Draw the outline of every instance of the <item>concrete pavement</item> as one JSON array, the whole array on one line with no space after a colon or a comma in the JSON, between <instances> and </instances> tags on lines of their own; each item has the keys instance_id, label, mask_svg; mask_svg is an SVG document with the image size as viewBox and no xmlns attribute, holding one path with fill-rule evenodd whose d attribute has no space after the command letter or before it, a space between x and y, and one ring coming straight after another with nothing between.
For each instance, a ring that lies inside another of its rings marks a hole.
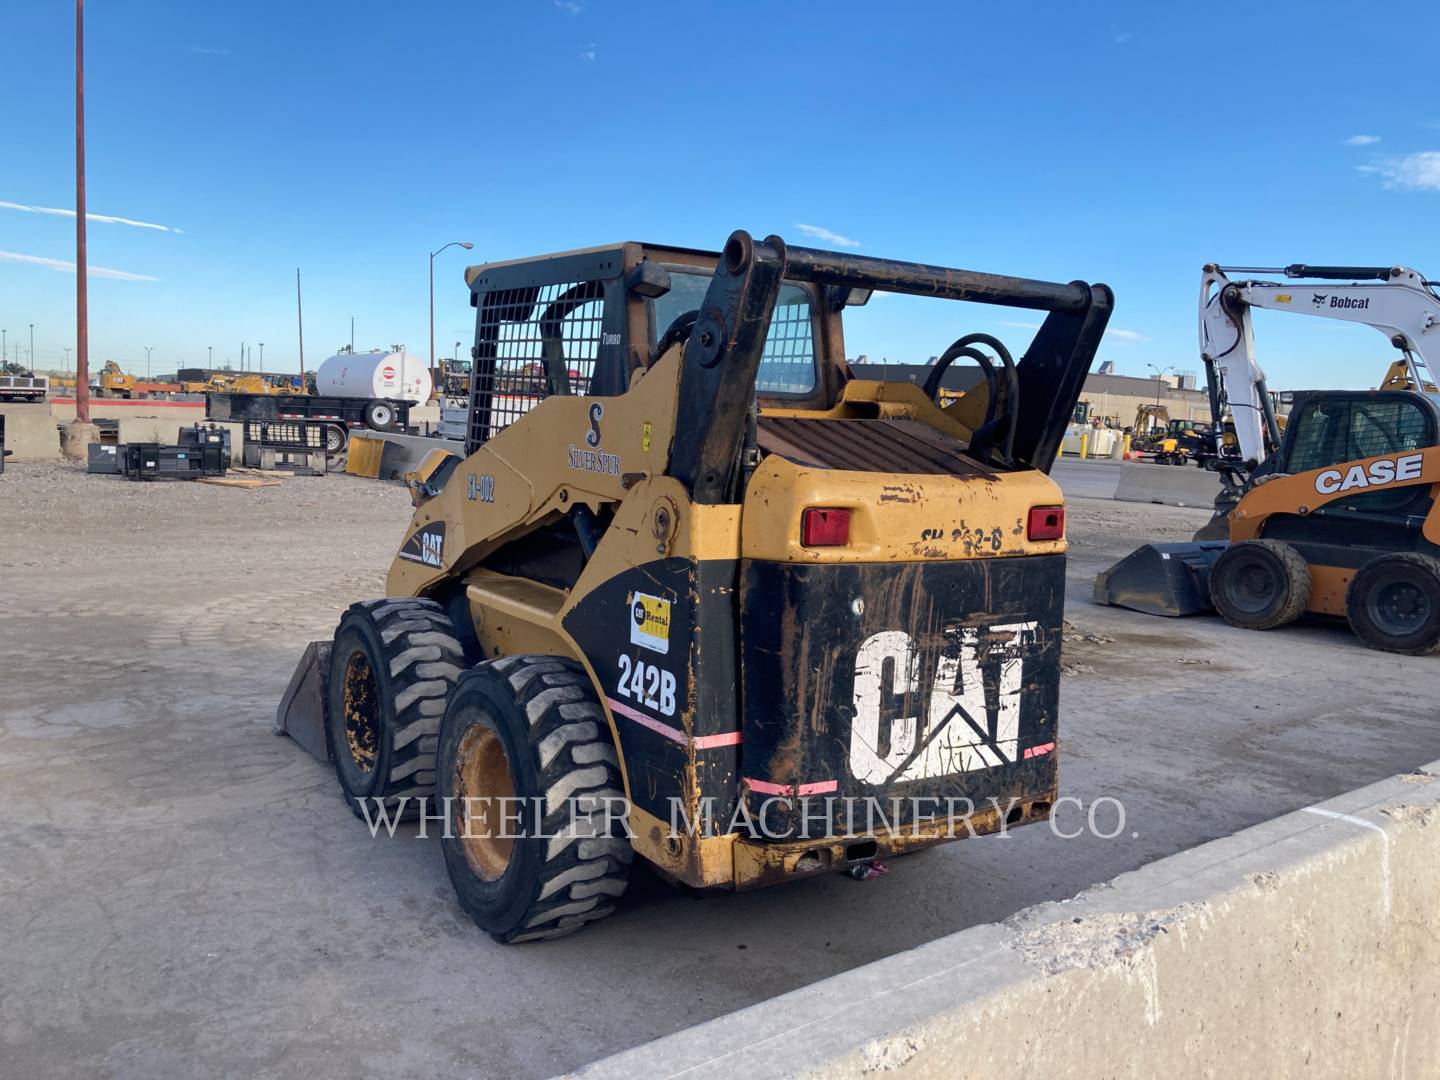
<instances>
[{"instance_id":1,"label":"concrete pavement","mask_svg":"<svg viewBox=\"0 0 1440 1080\"><path fill-rule=\"evenodd\" d=\"M748 894L696 897L638 875L615 916L570 939L534 946L496 946L456 908L436 844L407 834L374 841L342 805L332 773L269 731L273 710L306 640L327 635L349 601L377 594L411 508L404 488L336 475L247 492L185 484L136 485L62 466L14 466L1 477L0 655L5 663L0 739L0 1058L15 1077L339 1077L530 1076L553 1074L977 924L990 923L1207 840L1440 757L1440 663L1366 651L1345 628L1314 622L1267 634L1244 633L1208 617L1174 622L1089 604L1093 573L1146 539L1188 537L1206 513L1079 498L1070 507L1071 550L1060 741L1062 794L1072 797L1056 823L1068 832L1104 797L1122 801L1127 825L1112 838L1061 839L1044 824L895 860L888 875L863 883L836 876Z\"/></svg>"}]
</instances>

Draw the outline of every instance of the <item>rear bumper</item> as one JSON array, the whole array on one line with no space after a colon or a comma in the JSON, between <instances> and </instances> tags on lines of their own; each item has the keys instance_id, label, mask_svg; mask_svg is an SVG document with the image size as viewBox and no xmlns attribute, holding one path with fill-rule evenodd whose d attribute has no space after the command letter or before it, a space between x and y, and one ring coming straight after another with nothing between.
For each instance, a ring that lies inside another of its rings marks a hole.
<instances>
[{"instance_id":1,"label":"rear bumper","mask_svg":"<svg viewBox=\"0 0 1440 1080\"><path fill-rule=\"evenodd\" d=\"M743 748L739 781L745 812L760 824L766 847L856 835L855 822L877 812L889 826L970 816L994 804L1004 808L1051 800L1056 784L1058 689L1063 609L1064 555L1047 555L895 564L798 564L748 560L741 568ZM755 844L742 839L737 852Z\"/></svg>"}]
</instances>

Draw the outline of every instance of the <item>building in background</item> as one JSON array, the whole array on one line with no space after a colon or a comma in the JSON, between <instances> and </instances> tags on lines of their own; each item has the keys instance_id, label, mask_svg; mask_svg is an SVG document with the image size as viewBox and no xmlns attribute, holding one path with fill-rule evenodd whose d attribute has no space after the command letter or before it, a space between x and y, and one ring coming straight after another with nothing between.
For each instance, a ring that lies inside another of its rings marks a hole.
<instances>
[{"instance_id":1,"label":"building in background","mask_svg":"<svg viewBox=\"0 0 1440 1080\"><path fill-rule=\"evenodd\" d=\"M1113 365L1108 362L1101 364L1102 371L1087 376L1080 398L1086 419L1108 420L1113 427L1124 428L1133 425L1139 406L1146 403L1164 405L1172 419L1208 421L1210 416L1208 396L1205 390L1197 387L1194 373L1186 372L1162 378L1139 378L1113 374ZM850 365L857 378L887 381L907 381L922 385L930 370L929 365L871 364L862 356ZM978 366L956 362L945 374L941 384L946 390L967 391L982 379Z\"/></svg>"}]
</instances>

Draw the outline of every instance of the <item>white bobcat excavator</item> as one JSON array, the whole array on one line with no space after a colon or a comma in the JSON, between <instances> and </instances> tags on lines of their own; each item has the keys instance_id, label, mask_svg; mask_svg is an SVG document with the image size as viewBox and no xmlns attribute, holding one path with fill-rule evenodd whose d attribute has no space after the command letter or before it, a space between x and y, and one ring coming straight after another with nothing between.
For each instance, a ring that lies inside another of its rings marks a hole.
<instances>
[{"instance_id":1,"label":"white bobcat excavator","mask_svg":"<svg viewBox=\"0 0 1440 1080\"><path fill-rule=\"evenodd\" d=\"M1365 324L1383 333L1400 353L1414 390L1434 386L1427 357L1440 358L1440 299L1422 274L1405 267L1317 266L1294 264L1281 268L1224 267L1208 263L1203 269L1199 308L1199 335L1202 360L1205 364L1220 473L1233 498L1238 497L1281 443L1281 433L1261 367L1256 363L1251 311L1258 308ZM1228 450L1219 443L1227 413L1233 424L1237 447ZM1289 282L1230 278L1232 274L1282 274Z\"/></svg>"},{"instance_id":2,"label":"white bobcat excavator","mask_svg":"<svg viewBox=\"0 0 1440 1080\"><path fill-rule=\"evenodd\" d=\"M1408 268L1291 265L1282 269L1226 268L1205 266L1200 299L1200 343L1208 378L1218 468L1223 480L1213 520L1188 544L1146 544L1097 577L1094 600L1158 615L1188 615L1214 609L1234 625L1254 629L1276 628L1305 614L1345 617L1362 641L1374 648L1410 654L1440 652L1440 397L1427 359L1440 356L1440 296L1422 275ZM1283 434L1254 351L1251 311L1256 307L1365 324L1384 334L1400 353L1376 390L1297 391ZM1291 283L1252 279L1232 280L1231 274L1283 274ZM1233 423L1234 445L1223 435L1226 413Z\"/></svg>"}]
</instances>

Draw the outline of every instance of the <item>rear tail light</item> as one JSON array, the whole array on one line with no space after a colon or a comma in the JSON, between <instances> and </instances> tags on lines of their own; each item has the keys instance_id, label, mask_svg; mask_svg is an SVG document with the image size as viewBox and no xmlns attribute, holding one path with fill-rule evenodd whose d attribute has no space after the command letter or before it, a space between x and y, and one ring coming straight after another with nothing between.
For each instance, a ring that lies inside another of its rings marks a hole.
<instances>
[{"instance_id":1,"label":"rear tail light","mask_svg":"<svg viewBox=\"0 0 1440 1080\"><path fill-rule=\"evenodd\" d=\"M804 510L801 522L801 542L804 547L815 547L844 546L848 544L851 513L849 509L811 507Z\"/></svg>"},{"instance_id":2,"label":"rear tail light","mask_svg":"<svg viewBox=\"0 0 1440 1080\"><path fill-rule=\"evenodd\" d=\"M1030 509L1028 518L1027 535L1028 539L1033 541L1056 540L1063 538L1065 526L1065 511L1063 506L1035 506Z\"/></svg>"}]
</instances>

